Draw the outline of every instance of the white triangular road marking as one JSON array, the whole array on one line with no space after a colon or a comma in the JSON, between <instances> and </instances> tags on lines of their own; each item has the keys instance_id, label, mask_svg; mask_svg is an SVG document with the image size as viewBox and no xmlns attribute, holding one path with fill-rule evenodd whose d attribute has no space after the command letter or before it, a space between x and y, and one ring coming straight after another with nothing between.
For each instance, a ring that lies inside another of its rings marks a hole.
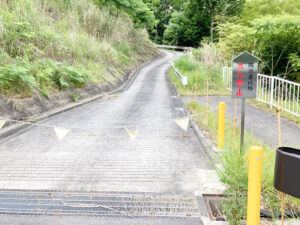
<instances>
[{"instance_id":1,"label":"white triangular road marking","mask_svg":"<svg viewBox=\"0 0 300 225\"><path fill-rule=\"evenodd\" d=\"M186 132L188 128L190 120L190 117L188 116L180 118L174 120L178 126L179 126Z\"/></svg>"},{"instance_id":2,"label":"white triangular road marking","mask_svg":"<svg viewBox=\"0 0 300 225\"><path fill-rule=\"evenodd\" d=\"M0 129L5 125L6 121L4 120L0 120Z\"/></svg>"},{"instance_id":3,"label":"white triangular road marking","mask_svg":"<svg viewBox=\"0 0 300 225\"><path fill-rule=\"evenodd\" d=\"M125 127L125 129L130 138L130 139L134 141L136 138L138 133L138 129L137 129L134 131L132 131Z\"/></svg>"},{"instance_id":4,"label":"white triangular road marking","mask_svg":"<svg viewBox=\"0 0 300 225\"><path fill-rule=\"evenodd\" d=\"M68 129L58 127L54 127L54 130L58 139L61 140L65 137L70 130Z\"/></svg>"}]
</instances>

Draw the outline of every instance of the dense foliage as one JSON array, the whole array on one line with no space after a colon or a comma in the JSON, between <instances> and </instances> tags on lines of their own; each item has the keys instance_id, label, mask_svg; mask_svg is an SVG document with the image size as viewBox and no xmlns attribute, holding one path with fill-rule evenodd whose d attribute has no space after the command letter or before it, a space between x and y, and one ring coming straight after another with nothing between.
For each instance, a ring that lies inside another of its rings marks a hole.
<instances>
[{"instance_id":1,"label":"dense foliage","mask_svg":"<svg viewBox=\"0 0 300 225\"><path fill-rule=\"evenodd\" d=\"M219 46L225 58L229 61L233 56L238 54L243 51L249 51L256 55L262 60L260 64L260 72L270 75L276 75L287 79L299 81L300 75L299 71L300 37L300 2L292 0L275 1L271 0L253 0L246 3L240 18L235 18L235 20L223 22L218 25L218 30L220 37Z\"/></svg>"},{"instance_id":2,"label":"dense foliage","mask_svg":"<svg viewBox=\"0 0 300 225\"><path fill-rule=\"evenodd\" d=\"M157 43L184 46L201 46L202 43L212 42L216 43L224 58L229 62L236 55L244 51L248 51L256 55L262 60L260 64L260 72L270 75L274 75L295 81L300 81L299 65L300 63L299 51L300 47L300 1L296 0L191 0L187 1L177 0L143 0L153 12L156 20L153 27L148 26L150 38Z\"/></svg>"},{"instance_id":3,"label":"dense foliage","mask_svg":"<svg viewBox=\"0 0 300 225\"><path fill-rule=\"evenodd\" d=\"M141 0L108 0L110 1L104 0L94 0L96 4L100 6L101 7L106 6L109 10L110 14L114 14L117 20L121 12L126 12L130 17L133 21L136 27L141 27L145 25L149 26L150 27L154 26L156 21L155 20L153 13L147 5Z\"/></svg>"},{"instance_id":4,"label":"dense foliage","mask_svg":"<svg viewBox=\"0 0 300 225\"><path fill-rule=\"evenodd\" d=\"M182 10L184 5L186 1L180 0L144 0L144 1L154 14L156 21L155 26L153 27L149 27L148 25L149 36L150 34L150 39L160 44L164 43L164 37L165 31L169 23L172 16L172 13L177 12Z\"/></svg>"},{"instance_id":5,"label":"dense foliage","mask_svg":"<svg viewBox=\"0 0 300 225\"><path fill-rule=\"evenodd\" d=\"M205 37L210 35L210 39L214 41L214 35L215 31L214 27L216 18L221 15L224 17L238 15L241 11L245 0L191 0L187 1L177 0L145 0L150 7L155 13L156 18L158 21L157 26L153 29L148 29L150 33L150 37L159 43L163 43L176 45L199 46L202 39Z\"/></svg>"}]
</instances>

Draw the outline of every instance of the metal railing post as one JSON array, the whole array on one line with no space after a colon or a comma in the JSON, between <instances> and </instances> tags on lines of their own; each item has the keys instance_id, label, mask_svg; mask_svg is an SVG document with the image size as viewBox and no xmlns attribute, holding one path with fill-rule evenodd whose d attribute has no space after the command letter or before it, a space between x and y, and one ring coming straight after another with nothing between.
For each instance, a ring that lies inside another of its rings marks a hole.
<instances>
[{"instance_id":1,"label":"metal railing post","mask_svg":"<svg viewBox=\"0 0 300 225\"><path fill-rule=\"evenodd\" d=\"M270 107L272 110L273 103L273 99L274 85L274 81L275 81L274 77L271 77L271 88L270 103Z\"/></svg>"},{"instance_id":2,"label":"metal railing post","mask_svg":"<svg viewBox=\"0 0 300 225\"><path fill-rule=\"evenodd\" d=\"M225 67L223 67L223 83L225 83L224 81L225 81L224 77L225 77ZM225 84L226 85L226 84Z\"/></svg>"}]
</instances>

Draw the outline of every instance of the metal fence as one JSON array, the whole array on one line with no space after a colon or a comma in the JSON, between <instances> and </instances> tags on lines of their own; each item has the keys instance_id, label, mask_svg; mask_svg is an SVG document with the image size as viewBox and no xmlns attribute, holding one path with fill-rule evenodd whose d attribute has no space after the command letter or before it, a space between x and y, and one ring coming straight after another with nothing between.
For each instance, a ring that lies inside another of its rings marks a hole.
<instances>
[{"instance_id":1,"label":"metal fence","mask_svg":"<svg viewBox=\"0 0 300 225\"><path fill-rule=\"evenodd\" d=\"M257 83L257 100L269 104L271 109L273 106L277 107L279 106L283 108L283 110L288 112L296 116L300 117L300 84L298 83L292 82L284 79L271 76L264 75L262 74L258 74ZM223 82L228 90L232 88L232 67L223 67Z\"/></svg>"},{"instance_id":2,"label":"metal fence","mask_svg":"<svg viewBox=\"0 0 300 225\"><path fill-rule=\"evenodd\" d=\"M223 83L224 83L226 88L230 90L232 89L232 68L230 67L223 67Z\"/></svg>"}]
</instances>

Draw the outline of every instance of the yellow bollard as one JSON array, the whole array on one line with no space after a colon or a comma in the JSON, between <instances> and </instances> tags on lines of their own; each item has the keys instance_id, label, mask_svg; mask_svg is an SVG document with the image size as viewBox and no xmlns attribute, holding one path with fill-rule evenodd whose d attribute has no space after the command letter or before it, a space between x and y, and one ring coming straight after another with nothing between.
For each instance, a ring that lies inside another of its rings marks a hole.
<instances>
[{"instance_id":1,"label":"yellow bollard","mask_svg":"<svg viewBox=\"0 0 300 225\"><path fill-rule=\"evenodd\" d=\"M259 225L260 217L260 209L261 191L262 169L263 155L263 151L261 147L254 146L250 148L249 158L248 179L248 190L247 211L247 224L252 225Z\"/></svg>"},{"instance_id":2,"label":"yellow bollard","mask_svg":"<svg viewBox=\"0 0 300 225\"><path fill-rule=\"evenodd\" d=\"M219 108L218 125L218 137L217 148L219 149L223 149L224 147L224 141L225 125L225 110L226 106L224 102L220 102L219 104Z\"/></svg>"}]
</instances>

